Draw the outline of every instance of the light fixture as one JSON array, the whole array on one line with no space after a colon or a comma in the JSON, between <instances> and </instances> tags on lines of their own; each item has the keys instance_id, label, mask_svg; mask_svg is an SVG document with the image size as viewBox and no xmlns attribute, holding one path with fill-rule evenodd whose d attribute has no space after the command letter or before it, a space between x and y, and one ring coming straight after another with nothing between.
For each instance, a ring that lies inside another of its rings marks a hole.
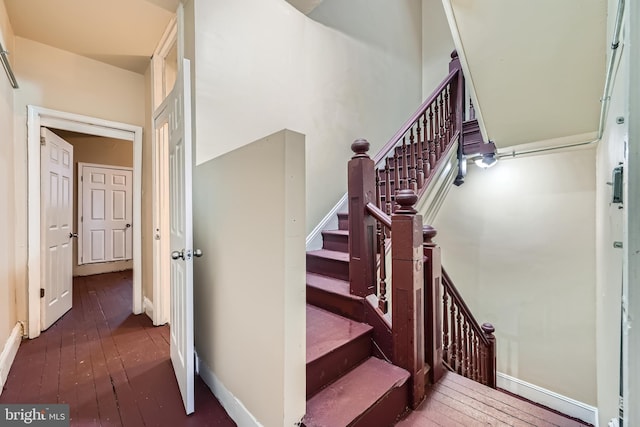
<instances>
[{"instance_id":1,"label":"light fixture","mask_svg":"<svg viewBox=\"0 0 640 427\"><path fill-rule=\"evenodd\" d=\"M7 56L10 53L4 49L0 42L0 61L2 64L12 87L15 89L19 87L16 79L14 74L12 70Z\"/></svg>"},{"instance_id":2,"label":"light fixture","mask_svg":"<svg viewBox=\"0 0 640 427\"><path fill-rule=\"evenodd\" d=\"M475 159L475 164L479 167L485 169L489 168L493 166L497 163L497 158L495 154L496 153L485 153L480 157Z\"/></svg>"}]
</instances>

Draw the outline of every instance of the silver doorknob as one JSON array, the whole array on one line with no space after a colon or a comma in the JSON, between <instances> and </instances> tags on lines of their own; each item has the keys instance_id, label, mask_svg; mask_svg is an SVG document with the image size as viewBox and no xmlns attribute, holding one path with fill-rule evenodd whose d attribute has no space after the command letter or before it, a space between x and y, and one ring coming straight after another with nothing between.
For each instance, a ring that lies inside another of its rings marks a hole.
<instances>
[{"instance_id":1,"label":"silver doorknob","mask_svg":"<svg viewBox=\"0 0 640 427\"><path fill-rule=\"evenodd\" d=\"M77 235L79 234L70 232L68 236L70 238L76 238L79 236Z\"/></svg>"},{"instance_id":2,"label":"silver doorknob","mask_svg":"<svg viewBox=\"0 0 640 427\"><path fill-rule=\"evenodd\" d=\"M203 253L202 250L198 249L195 249L193 253L193 256L198 257L202 257Z\"/></svg>"},{"instance_id":3,"label":"silver doorknob","mask_svg":"<svg viewBox=\"0 0 640 427\"><path fill-rule=\"evenodd\" d=\"M174 251L171 253L171 257L173 260L177 260L181 258L184 259L184 252L182 251Z\"/></svg>"}]
</instances>

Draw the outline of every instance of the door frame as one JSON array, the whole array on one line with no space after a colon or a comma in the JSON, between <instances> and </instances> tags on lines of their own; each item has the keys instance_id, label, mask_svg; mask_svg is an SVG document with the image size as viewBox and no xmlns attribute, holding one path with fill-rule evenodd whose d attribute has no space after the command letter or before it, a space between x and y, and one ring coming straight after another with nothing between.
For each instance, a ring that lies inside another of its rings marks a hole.
<instances>
[{"instance_id":1,"label":"door frame","mask_svg":"<svg viewBox=\"0 0 640 427\"><path fill-rule=\"evenodd\" d=\"M170 318L170 289L169 266L161 255L170 253L169 234L169 212L168 187L163 190L163 185L169 185L168 145L164 147L160 145L169 141L159 140L156 128L156 122L164 107L164 101L169 94L164 91L165 78L164 67L165 59L174 44L177 46L177 62L176 79L179 78L184 57L184 8L180 2L174 16L168 24L151 59L152 105L151 137L152 159L152 187L153 249L153 273L152 284L153 300L151 313L147 312L154 325L158 326L168 323Z\"/></svg>"},{"instance_id":2,"label":"door frame","mask_svg":"<svg viewBox=\"0 0 640 427\"><path fill-rule=\"evenodd\" d=\"M40 128L45 127L77 132L92 135L127 140L133 143L133 289L132 313L137 314L142 313L142 235L141 212L142 188L142 127L93 117L28 105L27 110L27 181L28 209L27 208L28 234L27 274L28 280L27 296L28 302L28 338L35 338L41 334L41 309L40 305L41 269L40 247L42 242L41 216L40 153Z\"/></svg>"}]
</instances>

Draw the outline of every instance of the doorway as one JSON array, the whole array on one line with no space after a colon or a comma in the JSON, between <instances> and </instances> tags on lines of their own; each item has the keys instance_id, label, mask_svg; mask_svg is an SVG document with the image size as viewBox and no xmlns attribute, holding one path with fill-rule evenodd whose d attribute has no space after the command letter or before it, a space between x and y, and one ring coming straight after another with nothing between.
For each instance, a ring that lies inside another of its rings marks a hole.
<instances>
[{"instance_id":1,"label":"doorway","mask_svg":"<svg viewBox=\"0 0 640 427\"><path fill-rule=\"evenodd\" d=\"M133 144L133 249L133 272L132 313L137 314L142 313L142 282L141 278L142 232L141 216L142 176L141 172L142 160L142 127L86 116L47 109L29 105L28 110L27 126L28 174L28 258L27 262L28 272L28 338L34 338L40 335L41 329L40 291L42 284L43 264L46 260L42 253L41 189L40 170L41 161L40 144L40 128L45 127L129 141Z\"/></svg>"}]
</instances>

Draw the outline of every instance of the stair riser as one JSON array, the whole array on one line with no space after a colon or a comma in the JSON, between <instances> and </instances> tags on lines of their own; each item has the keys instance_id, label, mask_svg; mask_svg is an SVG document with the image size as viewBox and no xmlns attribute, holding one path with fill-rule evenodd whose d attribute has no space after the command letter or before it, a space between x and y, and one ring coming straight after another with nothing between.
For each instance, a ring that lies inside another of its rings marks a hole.
<instances>
[{"instance_id":1,"label":"stair riser","mask_svg":"<svg viewBox=\"0 0 640 427\"><path fill-rule=\"evenodd\" d=\"M324 249L336 251L348 253L349 249L348 244L348 235L344 235L328 234L323 233L323 247Z\"/></svg>"},{"instance_id":2,"label":"stair riser","mask_svg":"<svg viewBox=\"0 0 640 427\"><path fill-rule=\"evenodd\" d=\"M347 230L349 229L349 225L348 214L346 213L338 213L338 217L339 229L343 230Z\"/></svg>"},{"instance_id":3,"label":"stair riser","mask_svg":"<svg viewBox=\"0 0 640 427\"><path fill-rule=\"evenodd\" d=\"M349 425L349 427L388 427L393 425L409 410L408 406L409 396L409 380L401 386L394 388L387 394L370 408L366 413Z\"/></svg>"},{"instance_id":4,"label":"stair riser","mask_svg":"<svg viewBox=\"0 0 640 427\"><path fill-rule=\"evenodd\" d=\"M319 274L347 281L349 280L349 263L344 261L336 260L307 254L306 260L307 266L307 272Z\"/></svg>"},{"instance_id":5,"label":"stair riser","mask_svg":"<svg viewBox=\"0 0 640 427\"><path fill-rule=\"evenodd\" d=\"M307 286L306 297L307 303L353 320L360 322L364 322L364 308L362 299L350 298L325 291L311 286Z\"/></svg>"},{"instance_id":6,"label":"stair riser","mask_svg":"<svg viewBox=\"0 0 640 427\"><path fill-rule=\"evenodd\" d=\"M370 334L366 334L355 339L347 343L334 351L311 363L308 363L306 368L307 382L306 394L308 399L320 390L337 379L367 358L371 355L371 338Z\"/></svg>"}]
</instances>

